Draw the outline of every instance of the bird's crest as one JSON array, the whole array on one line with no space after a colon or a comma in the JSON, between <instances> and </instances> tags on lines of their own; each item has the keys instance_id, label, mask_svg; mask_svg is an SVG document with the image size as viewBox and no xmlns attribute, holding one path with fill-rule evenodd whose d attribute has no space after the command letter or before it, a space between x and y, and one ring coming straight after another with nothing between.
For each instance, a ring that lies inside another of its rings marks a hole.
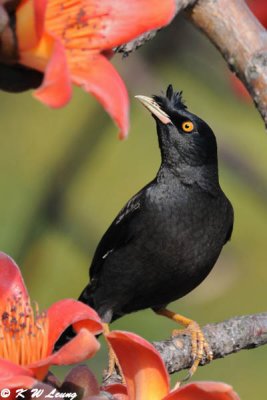
<instances>
[{"instance_id":1,"label":"bird's crest","mask_svg":"<svg viewBox=\"0 0 267 400\"><path fill-rule=\"evenodd\" d=\"M162 96L154 95L153 98L159 105L163 110L167 112L168 110L187 109L187 107L184 102L182 98L182 91L178 92L180 91L175 92L172 85L170 84L167 89L166 91L166 95Z\"/></svg>"}]
</instances>

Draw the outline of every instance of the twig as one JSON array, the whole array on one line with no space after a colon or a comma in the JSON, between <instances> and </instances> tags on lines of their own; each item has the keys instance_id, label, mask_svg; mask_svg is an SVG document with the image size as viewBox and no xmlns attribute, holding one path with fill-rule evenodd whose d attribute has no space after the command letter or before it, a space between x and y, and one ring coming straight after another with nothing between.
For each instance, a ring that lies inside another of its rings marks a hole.
<instances>
[{"instance_id":1,"label":"twig","mask_svg":"<svg viewBox=\"0 0 267 400\"><path fill-rule=\"evenodd\" d=\"M219 323L209 324L203 327L203 331L213 353L213 359L223 358L233 353L239 352L241 350L255 348L267 344L267 312L258 314L236 317ZM170 374L189 368L192 364L193 360L191 354L191 341L188 335L182 334L170 339L152 343L159 352ZM120 376L113 374L104 384L116 383L120 381ZM209 362L205 356L201 361L201 365L205 365Z\"/></svg>"}]
</instances>

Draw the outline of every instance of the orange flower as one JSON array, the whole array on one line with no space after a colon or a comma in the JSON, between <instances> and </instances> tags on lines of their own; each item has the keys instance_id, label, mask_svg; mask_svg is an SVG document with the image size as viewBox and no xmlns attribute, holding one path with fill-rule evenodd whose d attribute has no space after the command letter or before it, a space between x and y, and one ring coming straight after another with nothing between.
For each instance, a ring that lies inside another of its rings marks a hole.
<instances>
[{"instance_id":1,"label":"orange flower","mask_svg":"<svg viewBox=\"0 0 267 400\"><path fill-rule=\"evenodd\" d=\"M170 22L175 12L175 0L133 0L129 2L121 0L21 0L16 12L16 29L20 59L19 63L45 73L42 85L35 91L34 96L44 103L55 108L65 105L71 99L71 81L96 97L119 126L121 138L127 135L128 128L128 98L126 89L122 80L113 66L108 60L107 55L111 56L113 48L131 40L143 33L153 29L157 29Z\"/></svg>"},{"instance_id":2,"label":"orange flower","mask_svg":"<svg viewBox=\"0 0 267 400\"><path fill-rule=\"evenodd\" d=\"M91 357L96 353L100 346L94 335L102 333L102 324L96 312L80 302L70 299L61 300L54 304L45 312L40 312L37 305L32 307L19 269L13 260L4 253L0 253L0 373L0 388L31 387L37 379L42 381L51 365L66 365L80 362ZM77 335L58 351L53 353L53 349L57 340L66 328L72 324L77 332Z\"/></svg>"},{"instance_id":3,"label":"orange flower","mask_svg":"<svg viewBox=\"0 0 267 400\"><path fill-rule=\"evenodd\" d=\"M190 383L172 391L170 391L169 375L163 362L159 354L153 346L142 338L132 333L119 331L114 331L107 335L107 338L117 356L124 375L126 383L126 387L118 384L105 387L102 389L118 396L122 400L218 400L239 400L239 398L229 385L219 382L196 382Z\"/></svg>"}]
</instances>

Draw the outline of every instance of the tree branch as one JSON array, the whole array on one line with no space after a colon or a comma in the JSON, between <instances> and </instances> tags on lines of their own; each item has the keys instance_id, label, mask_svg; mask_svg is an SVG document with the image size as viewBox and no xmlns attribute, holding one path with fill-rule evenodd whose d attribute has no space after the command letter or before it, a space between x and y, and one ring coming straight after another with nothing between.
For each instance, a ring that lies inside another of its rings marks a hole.
<instances>
[{"instance_id":1,"label":"tree branch","mask_svg":"<svg viewBox=\"0 0 267 400\"><path fill-rule=\"evenodd\" d=\"M267 127L267 33L265 29L249 9L244 0L176 0L177 9L177 13L184 10L190 21L204 33L218 49L226 61L231 71L235 73L244 84L249 92ZM155 31L142 35L137 39L118 48L117 51L127 54L155 36Z\"/></svg>"},{"instance_id":2,"label":"tree branch","mask_svg":"<svg viewBox=\"0 0 267 400\"><path fill-rule=\"evenodd\" d=\"M255 348L267 344L267 312L258 314L236 317L230 319L219 323L209 324L203 327L203 332L212 350L214 359L223 358L233 353L239 352L241 350ZM192 367L193 360L191 354L191 341L189 335L182 334L170 339L152 343L159 352L170 374ZM105 381L105 385L121 381L120 375L113 374L109 379ZM200 365L205 365L209 362L205 356L201 361Z\"/></svg>"},{"instance_id":3,"label":"tree branch","mask_svg":"<svg viewBox=\"0 0 267 400\"><path fill-rule=\"evenodd\" d=\"M228 64L229 68L236 73L239 78L245 85L252 97L267 127L267 32L250 10L243 0L199 0L194 7L188 9L188 15L191 21L200 29L201 29L222 54Z\"/></svg>"},{"instance_id":4,"label":"tree branch","mask_svg":"<svg viewBox=\"0 0 267 400\"><path fill-rule=\"evenodd\" d=\"M251 349L262 345L267 344L267 312L264 313L238 317L233 318L219 323L209 324L203 328L203 332L212 350L214 359L221 358L244 349ZM191 342L189 336L185 335L181 335L168 340L154 343L154 345L161 355L170 374L190 367L193 362L191 355ZM208 363L206 356L201 362L201 366Z\"/></svg>"}]
</instances>

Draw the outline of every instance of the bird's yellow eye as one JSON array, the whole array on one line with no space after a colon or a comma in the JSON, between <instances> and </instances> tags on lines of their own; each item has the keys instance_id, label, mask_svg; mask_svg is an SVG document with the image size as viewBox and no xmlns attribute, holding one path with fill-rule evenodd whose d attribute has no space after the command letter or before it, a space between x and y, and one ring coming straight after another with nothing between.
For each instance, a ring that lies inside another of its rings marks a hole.
<instances>
[{"instance_id":1,"label":"bird's yellow eye","mask_svg":"<svg viewBox=\"0 0 267 400\"><path fill-rule=\"evenodd\" d=\"M183 125L181 126L183 131L187 133L189 133L193 131L194 127L193 123L190 121L185 121L181 124Z\"/></svg>"}]
</instances>

